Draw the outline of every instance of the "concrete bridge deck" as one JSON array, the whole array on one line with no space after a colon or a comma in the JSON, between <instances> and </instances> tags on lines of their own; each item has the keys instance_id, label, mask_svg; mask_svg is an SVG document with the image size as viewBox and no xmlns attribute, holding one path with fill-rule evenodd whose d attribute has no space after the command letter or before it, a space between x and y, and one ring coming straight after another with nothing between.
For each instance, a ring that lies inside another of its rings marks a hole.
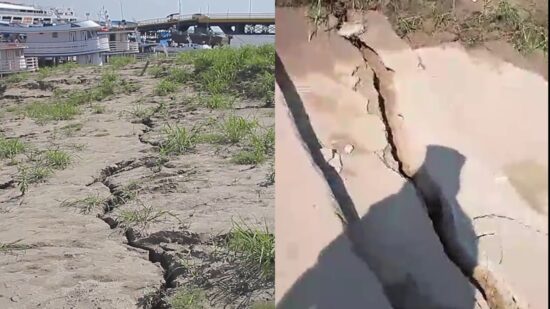
<instances>
[{"instance_id":1,"label":"concrete bridge deck","mask_svg":"<svg viewBox=\"0 0 550 309\"><path fill-rule=\"evenodd\" d=\"M226 13L216 14L197 14L176 16L156 19L145 20L138 22L137 30L142 31L153 31L165 29L175 26L180 30L185 31L191 26L218 26L227 34L275 34L275 13Z\"/></svg>"}]
</instances>

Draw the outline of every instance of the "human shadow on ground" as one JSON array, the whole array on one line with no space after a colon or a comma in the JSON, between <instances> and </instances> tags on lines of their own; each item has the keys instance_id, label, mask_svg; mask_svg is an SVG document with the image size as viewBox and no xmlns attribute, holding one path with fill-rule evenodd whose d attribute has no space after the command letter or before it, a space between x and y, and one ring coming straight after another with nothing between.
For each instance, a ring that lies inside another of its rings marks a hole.
<instances>
[{"instance_id":1,"label":"human shadow on ground","mask_svg":"<svg viewBox=\"0 0 550 309\"><path fill-rule=\"evenodd\" d=\"M346 220L345 231L320 252L317 263L298 279L277 304L277 308L286 309L314 308L318 309L357 308L433 309L450 308L471 309L476 307L475 288L467 279L478 262L469 257L477 257L477 242L471 221L463 212L455 197L460 189L460 172L467 158L454 149L433 145L429 146L423 164L416 174L404 184L398 192L372 205L361 219L341 177L324 159L320 151L321 146L312 127L302 101L280 58L276 53L276 81L280 88L302 141L328 185ZM457 244L456 231L460 231L461 245ZM354 269L349 267L352 260L357 261Z\"/></svg>"}]
</instances>

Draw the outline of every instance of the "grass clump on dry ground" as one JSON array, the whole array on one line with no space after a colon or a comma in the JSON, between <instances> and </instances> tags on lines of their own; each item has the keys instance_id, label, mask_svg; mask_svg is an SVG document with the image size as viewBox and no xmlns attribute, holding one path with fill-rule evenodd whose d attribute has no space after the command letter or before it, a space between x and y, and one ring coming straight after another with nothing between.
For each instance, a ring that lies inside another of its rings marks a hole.
<instances>
[{"instance_id":1,"label":"grass clump on dry ground","mask_svg":"<svg viewBox=\"0 0 550 309\"><path fill-rule=\"evenodd\" d=\"M164 129L164 134L165 138L160 147L160 151L161 155L175 155L182 154L191 150L194 148L198 140L198 135L195 129L190 130L184 127L176 125L167 125Z\"/></svg>"},{"instance_id":2,"label":"grass clump on dry ground","mask_svg":"<svg viewBox=\"0 0 550 309\"><path fill-rule=\"evenodd\" d=\"M157 85L154 91L155 95L162 96L168 95L168 94L176 92L178 88L178 84L171 80L167 79L162 79Z\"/></svg>"},{"instance_id":3,"label":"grass clump on dry ground","mask_svg":"<svg viewBox=\"0 0 550 309\"><path fill-rule=\"evenodd\" d=\"M251 135L248 141L243 150L234 155L233 161L238 164L258 164L262 163L267 160L268 157L272 156L274 151L275 137L275 133L273 128L268 128Z\"/></svg>"},{"instance_id":4,"label":"grass clump on dry ground","mask_svg":"<svg viewBox=\"0 0 550 309\"><path fill-rule=\"evenodd\" d=\"M22 250L26 250L31 248L31 246L19 243L23 240L18 240L13 242L7 243L0 243L0 253L9 253L7 252Z\"/></svg>"},{"instance_id":5,"label":"grass clump on dry ground","mask_svg":"<svg viewBox=\"0 0 550 309\"><path fill-rule=\"evenodd\" d=\"M60 64L56 66L44 66L39 68L38 73L38 79L41 80L51 76L54 75L62 73L69 73L75 69L81 66L77 63L73 62L65 62L67 63Z\"/></svg>"},{"instance_id":6,"label":"grass clump on dry ground","mask_svg":"<svg viewBox=\"0 0 550 309\"><path fill-rule=\"evenodd\" d=\"M201 142L219 144L227 144L240 146L240 150L232 156L232 161L237 164L259 164L265 162L269 157L273 155L274 150L275 136L273 128L265 128L261 126L257 120L253 119L249 120L241 116L229 115L226 119L219 124L213 126L213 132L199 134L196 141Z\"/></svg>"},{"instance_id":7,"label":"grass clump on dry ground","mask_svg":"<svg viewBox=\"0 0 550 309\"><path fill-rule=\"evenodd\" d=\"M100 102L109 98L119 92L128 93L136 90L134 84L124 81L114 71L105 71L101 76L100 81L95 85L89 89L73 91L67 94L60 92L55 93L54 97L48 101L44 102L33 102L24 107L22 111L24 115L29 117L35 120L39 123L44 123L50 121L57 121L70 120L82 113L82 107L87 104L93 113L98 114L105 112L105 107L98 104L92 104L95 102Z\"/></svg>"},{"instance_id":8,"label":"grass clump on dry ground","mask_svg":"<svg viewBox=\"0 0 550 309\"><path fill-rule=\"evenodd\" d=\"M265 104L269 106L273 103L274 89L274 73L275 51L274 45L263 45L258 47L254 46L249 46L238 48L219 48L210 50L185 53L178 55L177 62L182 65L192 65L193 69L189 74L193 77L196 88L213 98L204 100L207 106L211 108L229 108L233 105L226 103L232 101L234 97L240 97L263 100Z\"/></svg>"},{"instance_id":9,"label":"grass clump on dry ground","mask_svg":"<svg viewBox=\"0 0 550 309\"><path fill-rule=\"evenodd\" d=\"M172 212L163 210L159 210L152 206L147 205L138 200L139 207L138 209L128 210L122 210L118 216L117 221L120 225L126 229L136 228L143 232L151 225L164 219L169 216L175 218L179 220Z\"/></svg>"},{"instance_id":10,"label":"grass clump on dry ground","mask_svg":"<svg viewBox=\"0 0 550 309\"><path fill-rule=\"evenodd\" d=\"M54 173L55 170L62 170L68 168L73 161L73 156L64 150L58 149L38 150L23 143L16 139L12 139L7 142L0 138L0 152L1 158L7 158L11 160L13 165L17 165L17 173L14 178L22 195L26 193L30 185L43 182ZM19 154L24 154L24 158L14 158Z\"/></svg>"},{"instance_id":11,"label":"grass clump on dry ground","mask_svg":"<svg viewBox=\"0 0 550 309\"><path fill-rule=\"evenodd\" d=\"M16 138L9 139L4 137L0 136L0 159L12 159L19 154L20 154L24 153L27 147L26 146L20 139Z\"/></svg>"},{"instance_id":12,"label":"grass clump on dry ground","mask_svg":"<svg viewBox=\"0 0 550 309\"><path fill-rule=\"evenodd\" d=\"M134 64L136 61L135 57L129 56L117 56L109 58L108 63L111 67L118 70L123 68L127 66L127 65Z\"/></svg>"},{"instance_id":13,"label":"grass clump on dry ground","mask_svg":"<svg viewBox=\"0 0 550 309\"><path fill-rule=\"evenodd\" d=\"M327 21L328 14L341 15L345 9L373 10L380 10L387 16L399 36L404 37L414 32L421 31L431 35L436 32L453 34L455 38L468 46L475 46L491 40L504 40L510 43L519 51L527 54L538 50L547 54L548 32L547 16L543 18L537 17L538 12L530 6L512 3L508 0L481 0L483 5L481 10L466 13L458 11L455 7L457 1L449 0L437 1L415 0L410 1L392 0L384 2L377 0L348 0L344 1L324 0L276 0L276 6L292 6L309 5L309 16L313 24L318 25Z\"/></svg>"},{"instance_id":14,"label":"grass clump on dry ground","mask_svg":"<svg viewBox=\"0 0 550 309\"><path fill-rule=\"evenodd\" d=\"M242 117L238 116L231 115L226 121L221 124L221 132L220 141L233 144L238 143L252 134L254 129L258 126L258 122L254 120L248 120Z\"/></svg>"},{"instance_id":15,"label":"grass clump on dry ground","mask_svg":"<svg viewBox=\"0 0 550 309\"><path fill-rule=\"evenodd\" d=\"M24 72L20 73L12 74L2 78L2 82L6 83L7 84L12 84L22 82L29 79L30 74L27 72Z\"/></svg>"},{"instance_id":16,"label":"grass clump on dry ground","mask_svg":"<svg viewBox=\"0 0 550 309\"><path fill-rule=\"evenodd\" d=\"M53 150L48 150L44 152L44 159L45 165L50 167L54 169L62 170L68 167L72 163L72 158L70 154L65 151L58 149L51 149Z\"/></svg>"},{"instance_id":17,"label":"grass clump on dry ground","mask_svg":"<svg viewBox=\"0 0 550 309\"><path fill-rule=\"evenodd\" d=\"M74 208L78 209L80 213L84 214L88 214L95 210L103 207L107 201L107 199L102 197L98 195L90 195L86 197L78 200L66 201L62 202L60 206L65 207Z\"/></svg>"},{"instance_id":18,"label":"grass clump on dry ground","mask_svg":"<svg viewBox=\"0 0 550 309\"><path fill-rule=\"evenodd\" d=\"M243 224L234 223L233 229L229 234L227 242L229 249L237 255L239 259L243 261L246 269L254 276L258 276L269 281L274 278L275 261L274 235L267 230L261 231L253 229Z\"/></svg>"},{"instance_id":19,"label":"grass clump on dry ground","mask_svg":"<svg viewBox=\"0 0 550 309\"><path fill-rule=\"evenodd\" d=\"M171 296L168 302L172 309L197 309L206 308L206 304L207 300L205 292L203 290L196 288L182 288L184 287L178 289L178 290L175 294Z\"/></svg>"}]
</instances>

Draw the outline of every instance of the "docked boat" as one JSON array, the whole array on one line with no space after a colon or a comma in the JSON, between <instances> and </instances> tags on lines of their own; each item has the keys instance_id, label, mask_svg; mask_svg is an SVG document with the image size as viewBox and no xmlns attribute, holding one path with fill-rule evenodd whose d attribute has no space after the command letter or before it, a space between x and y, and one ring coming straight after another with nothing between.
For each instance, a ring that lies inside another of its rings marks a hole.
<instances>
[{"instance_id":1,"label":"docked boat","mask_svg":"<svg viewBox=\"0 0 550 309\"><path fill-rule=\"evenodd\" d=\"M103 60L102 53L110 51L109 46L109 37L98 34L102 27L98 24L92 21L82 21L49 26L27 26L15 24L5 25L0 25L0 32L3 40L12 43L19 43L23 44L27 47L24 52L26 57L36 57L42 61L53 60L54 64L60 61L74 60L80 64L84 64L103 65Z\"/></svg>"},{"instance_id":2,"label":"docked boat","mask_svg":"<svg viewBox=\"0 0 550 309\"><path fill-rule=\"evenodd\" d=\"M55 8L43 8L25 5L21 5L4 2L0 2L0 20L4 23L12 24L12 23L28 25L45 24L47 25L54 24L68 23L78 21L75 12L69 8L65 9Z\"/></svg>"},{"instance_id":3,"label":"docked boat","mask_svg":"<svg viewBox=\"0 0 550 309\"><path fill-rule=\"evenodd\" d=\"M27 47L26 45L19 43L0 42L0 76L10 74L24 72L30 72L34 71L38 69L38 61L36 57L30 57L26 56L24 51Z\"/></svg>"},{"instance_id":4,"label":"docked boat","mask_svg":"<svg viewBox=\"0 0 550 309\"><path fill-rule=\"evenodd\" d=\"M99 34L100 37L108 37L109 51L105 52L104 55L107 59L112 56L116 56L118 55L122 56L133 55L139 53L139 43L135 40L139 35L133 30L120 30L116 28L111 28L111 29L100 31Z\"/></svg>"}]
</instances>

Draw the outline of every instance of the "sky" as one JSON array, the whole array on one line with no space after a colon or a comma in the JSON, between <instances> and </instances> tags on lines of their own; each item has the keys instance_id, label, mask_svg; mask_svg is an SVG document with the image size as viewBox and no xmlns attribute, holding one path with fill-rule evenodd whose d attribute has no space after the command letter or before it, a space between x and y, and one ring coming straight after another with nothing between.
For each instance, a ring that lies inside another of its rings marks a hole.
<instances>
[{"instance_id":1,"label":"sky","mask_svg":"<svg viewBox=\"0 0 550 309\"><path fill-rule=\"evenodd\" d=\"M70 7L74 9L79 17L85 18L86 13L90 13L90 18L96 19L103 5L107 10L112 20L121 20L121 2L125 20L131 21L165 17L170 14L179 12L179 7L178 0L10 0L13 2L24 4L33 4L41 6ZM250 4L252 13L274 13L274 0L180 0L182 8L182 14L207 13L208 9L210 13L248 13Z\"/></svg>"}]
</instances>

